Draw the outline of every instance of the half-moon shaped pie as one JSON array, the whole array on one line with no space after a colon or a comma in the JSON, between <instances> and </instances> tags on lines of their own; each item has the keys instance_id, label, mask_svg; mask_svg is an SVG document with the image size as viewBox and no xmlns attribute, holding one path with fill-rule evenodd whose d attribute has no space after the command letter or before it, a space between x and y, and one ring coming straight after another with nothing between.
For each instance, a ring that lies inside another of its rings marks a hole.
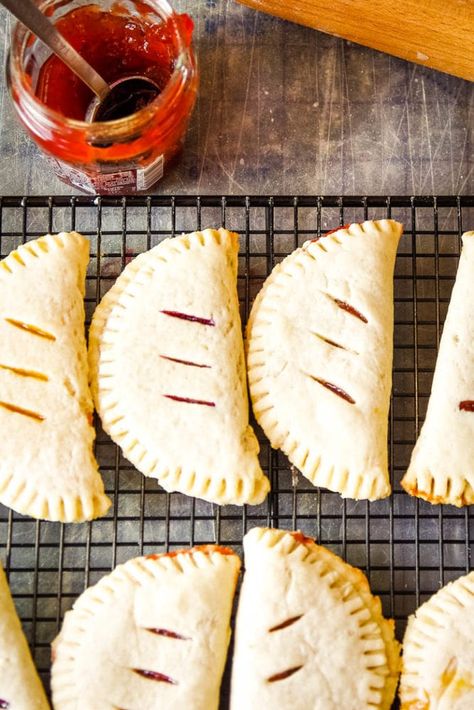
<instances>
[{"instance_id":1,"label":"half-moon shaped pie","mask_svg":"<svg viewBox=\"0 0 474 710\"><path fill-rule=\"evenodd\" d=\"M92 423L93 404L88 385L87 353L84 329L84 302L85 278L89 255L89 241L75 232L46 236L20 246L0 263L0 502L21 513L44 519L67 522L88 520L104 515L110 506L93 453L95 433Z\"/></svg>"},{"instance_id":2,"label":"half-moon shaped pie","mask_svg":"<svg viewBox=\"0 0 474 710\"><path fill-rule=\"evenodd\" d=\"M258 463L258 442L249 423L245 362L236 284L237 272L238 236L225 230L207 230L166 240L130 263L96 310L90 332L90 358L94 397L105 429L131 462L146 475L156 477L165 490L178 491L218 503L262 503L270 486Z\"/></svg>"},{"instance_id":3,"label":"half-moon shaped pie","mask_svg":"<svg viewBox=\"0 0 474 710\"><path fill-rule=\"evenodd\" d=\"M49 706L44 690L33 663L28 645L22 630L3 569L0 563L0 707L9 710L48 710Z\"/></svg>"},{"instance_id":4,"label":"half-moon shaped pie","mask_svg":"<svg viewBox=\"0 0 474 710\"><path fill-rule=\"evenodd\" d=\"M441 339L425 421L412 455L409 467L401 483L407 492L433 503L452 504L458 506L474 504L474 232L463 234L463 246L456 278Z\"/></svg>"},{"instance_id":5,"label":"half-moon shaped pie","mask_svg":"<svg viewBox=\"0 0 474 710\"><path fill-rule=\"evenodd\" d=\"M419 608L409 619L403 643L403 655L402 672L399 691L402 710L472 710L474 706L474 571L444 587Z\"/></svg>"},{"instance_id":6,"label":"half-moon shaped pie","mask_svg":"<svg viewBox=\"0 0 474 710\"><path fill-rule=\"evenodd\" d=\"M394 637L393 622L383 618L379 599L372 595L366 578L361 572L302 534L273 529L254 528L244 537L245 569L236 622L230 710L346 710L389 709L395 694L399 670L399 646Z\"/></svg>"},{"instance_id":7,"label":"half-moon shaped pie","mask_svg":"<svg viewBox=\"0 0 474 710\"><path fill-rule=\"evenodd\" d=\"M340 493L345 497L374 500L388 496L390 492L387 458L387 434L393 346L393 272L396 253L403 226L390 219L346 226L317 240L307 242L275 267L256 300L248 323L248 373L252 403L256 417L274 448L281 448L292 463L314 484Z\"/></svg>"},{"instance_id":8,"label":"half-moon shaped pie","mask_svg":"<svg viewBox=\"0 0 474 710\"><path fill-rule=\"evenodd\" d=\"M100 710L116 708L131 710L218 710L219 692L230 635L230 618L234 593L240 567L240 559L228 549L210 545L189 550L133 559L118 567L96 585L85 591L66 615L61 632L53 645L52 687L53 703L56 710Z\"/></svg>"}]
</instances>

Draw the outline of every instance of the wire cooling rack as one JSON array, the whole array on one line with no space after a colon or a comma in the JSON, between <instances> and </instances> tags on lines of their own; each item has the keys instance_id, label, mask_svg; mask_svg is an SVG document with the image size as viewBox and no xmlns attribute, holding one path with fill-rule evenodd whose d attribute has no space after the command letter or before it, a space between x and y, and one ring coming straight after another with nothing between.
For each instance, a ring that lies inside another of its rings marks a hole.
<instances>
[{"instance_id":1,"label":"wire cooling rack","mask_svg":"<svg viewBox=\"0 0 474 710\"><path fill-rule=\"evenodd\" d=\"M96 452L113 506L106 518L86 524L64 525L27 519L0 506L0 556L5 563L16 604L47 688L51 642L60 626L63 615L80 593L121 562L138 555L201 543L215 542L231 546L241 553L242 537L251 526L262 525L302 530L366 572L374 592L381 596L385 614L395 618L400 638L408 615L443 584L469 571L474 537L474 512L449 506L435 506L409 497L399 486L426 409L441 330L455 276L462 232L474 226L474 197L180 197L156 196L119 198L61 197L0 197L0 253L3 257L20 243L48 232L76 229L91 239L91 259L87 278L86 305L88 323L96 305L130 259L170 235L211 226L224 226L240 233L241 243L238 287L244 322L253 300L273 266L304 241L346 222L391 216L405 224L395 270L395 336L393 392L389 426L389 457L394 493L389 499L372 503L343 500L336 494L317 489L290 468L286 457L272 450L259 428L262 466L271 480L272 490L264 504L253 507L217 506L179 494L166 494L154 480L146 479L129 464L98 426Z\"/></svg>"}]
</instances>

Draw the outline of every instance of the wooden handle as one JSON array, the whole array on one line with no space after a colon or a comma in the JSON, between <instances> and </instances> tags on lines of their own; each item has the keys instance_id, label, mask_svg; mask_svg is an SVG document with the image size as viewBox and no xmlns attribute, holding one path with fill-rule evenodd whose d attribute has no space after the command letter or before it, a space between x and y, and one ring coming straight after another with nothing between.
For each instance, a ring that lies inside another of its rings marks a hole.
<instances>
[{"instance_id":1,"label":"wooden handle","mask_svg":"<svg viewBox=\"0 0 474 710\"><path fill-rule=\"evenodd\" d=\"M240 0L251 7L352 41L424 65L474 81L474 0L329 0Z\"/></svg>"}]
</instances>

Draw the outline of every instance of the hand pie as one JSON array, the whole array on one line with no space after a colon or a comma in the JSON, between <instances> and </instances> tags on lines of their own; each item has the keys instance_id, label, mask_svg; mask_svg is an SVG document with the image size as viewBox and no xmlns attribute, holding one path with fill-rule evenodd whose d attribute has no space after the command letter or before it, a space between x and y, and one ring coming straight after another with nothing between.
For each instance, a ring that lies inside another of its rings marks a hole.
<instances>
[{"instance_id":1,"label":"hand pie","mask_svg":"<svg viewBox=\"0 0 474 710\"><path fill-rule=\"evenodd\" d=\"M413 452L408 470L400 484L407 492L433 503L444 503L459 506L474 504L474 286L473 282L474 266L474 232L463 234L463 246L457 274L441 339L425 421Z\"/></svg>"},{"instance_id":2,"label":"hand pie","mask_svg":"<svg viewBox=\"0 0 474 710\"><path fill-rule=\"evenodd\" d=\"M85 591L66 615L61 633L53 644L52 689L55 710L122 708L128 710L185 710L218 710L219 691L230 635L230 618L234 593L240 567L239 557L227 549L211 545L205 545L188 550L133 559L118 567L96 585Z\"/></svg>"},{"instance_id":3,"label":"hand pie","mask_svg":"<svg viewBox=\"0 0 474 710\"><path fill-rule=\"evenodd\" d=\"M245 364L236 284L237 270L238 236L223 229L217 231L209 229L165 241L129 264L96 310L90 332L90 357L93 391L104 428L122 449L126 457L145 475L156 477L165 490L177 491L222 504L262 503L270 486L258 463L258 442L249 424Z\"/></svg>"},{"instance_id":4,"label":"hand pie","mask_svg":"<svg viewBox=\"0 0 474 710\"><path fill-rule=\"evenodd\" d=\"M254 304L248 326L248 370L251 398L256 417L274 448L280 448L311 482L355 499L379 499L390 495L387 455L387 433L393 345L393 271L398 242L402 231L401 225L391 220L382 220L344 227L317 240L307 242L275 267Z\"/></svg>"},{"instance_id":5,"label":"hand pie","mask_svg":"<svg viewBox=\"0 0 474 710\"><path fill-rule=\"evenodd\" d=\"M403 644L403 658L400 690L401 710L472 710L474 706L474 571L444 587L418 609L408 622Z\"/></svg>"},{"instance_id":6,"label":"hand pie","mask_svg":"<svg viewBox=\"0 0 474 710\"><path fill-rule=\"evenodd\" d=\"M3 569L0 564L0 708L11 710L47 710L49 707L44 690L33 663L28 645L23 633L9 589Z\"/></svg>"},{"instance_id":7,"label":"hand pie","mask_svg":"<svg viewBox=\"0 0 474 710\"><path fill-rule=\"evenodd\" d=\"M92 424L93 403L88 386L87 355L84 327L84 295L86 270L89 258L89 243L83 236L73 233L46 236L21 246L0 263L0 429L2 433L0 444L0 502L23 514L54 521L73 522L88 520L104 515L110 505L92 451L95 434Z\"/></svg>"},{"instance_id":8,"label":"hand pie","mask_svg":"<svg viewBox=\"0 0 474 710\"><path fill-rule=\"evenodd\" d=\"M394 697L399 673L399 644L394 640L393 622L383 619L379 598L372 596L366 577L332 553L301 534L272 529L253 528L244 538L245 572L237 613L230 710L346 710L389 709Z\"/></svg>"}]
</instances>

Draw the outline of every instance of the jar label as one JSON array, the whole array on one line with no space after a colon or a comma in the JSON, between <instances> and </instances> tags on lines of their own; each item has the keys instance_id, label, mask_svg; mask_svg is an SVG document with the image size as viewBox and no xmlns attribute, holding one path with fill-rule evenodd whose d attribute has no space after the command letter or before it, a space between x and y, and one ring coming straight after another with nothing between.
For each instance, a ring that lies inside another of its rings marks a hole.
<instances>
[{"instance_id":1,"label":"jar label","mask_svg":"<svg viewBox=\"0 0 474 710\"><path fill-rule=\"evenodd\" d=\"M63 180L87 193L95 194L95 189L87 175L64 162L50 156L46 156L48 161L52 167L56 175L62 180Z\"/></svg>"},{"instance_id":2,"label":"jar label","mask_svg":"<svg viewBox=\"0 0 474 710\"><path fill-rule=\"evenodd\" d=\"M126 170L110 173L99 173L91 176L64 162L52 157L48 158L57 176L89 194L120 194L125 191L137 192L147 190L163 177L164 167L164 156L160 155L146 167L132 168Z\"/></svg>"},{"instance_id":3,"label":"jar label","mask_svg":"<svg viewBox=\"0 0 474 710\"><path fill-rule=\"evenodd\" d=\"M164 169L164 155L160 155L147 166L136 170L136 185L137 191L146 190L150 188L154 184L163 177Z\"/></svg>"}]
</instances>

